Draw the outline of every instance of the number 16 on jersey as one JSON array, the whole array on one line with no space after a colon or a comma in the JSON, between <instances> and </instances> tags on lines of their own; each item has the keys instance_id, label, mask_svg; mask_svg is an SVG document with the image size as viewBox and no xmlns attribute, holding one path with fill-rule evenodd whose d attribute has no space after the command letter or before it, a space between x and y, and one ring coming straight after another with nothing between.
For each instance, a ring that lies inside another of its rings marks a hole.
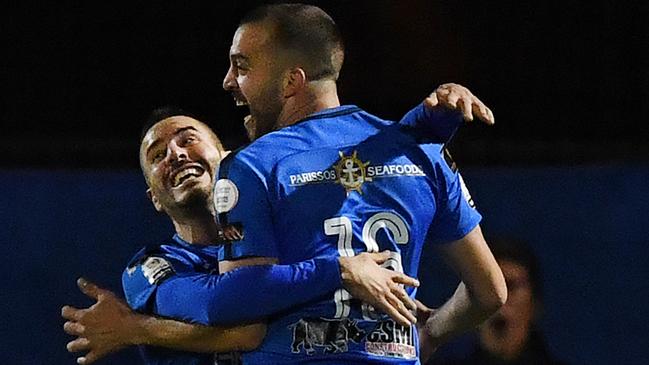
<instances>
[{"instance_id":1,"label":"number 16 on jersey","mask_svg":"<svg viewBox=\"0 0 649 365\"><path fill-rule=\"evenodd\" d=\"M409 234L407 226L401 217L391 212L383 212L375 214L368 219L363 226L362 237L366 252L379 252L379 248L376 239L378 232L383 229L387 230L392 236L394 241L400 245L404 245L408 243L409 239ZM352 222L347 216L341 216L328 219L324 221L324 231L326 235L334 236L337 235L338 239L337 245L340 256L348 257L355 256L355 252L352 245L353 235ZM335 318L343 318L348 317L350 313L352 296L344 289L338 289L334 295L334 301L336 304L336 309ZM382 266L398 272L403 272L403 268L400 253L392 251L390 258ZM363 314L365 319L376 319L378 316L370 305L363 303Z\"/></svg>"}]
</instances>

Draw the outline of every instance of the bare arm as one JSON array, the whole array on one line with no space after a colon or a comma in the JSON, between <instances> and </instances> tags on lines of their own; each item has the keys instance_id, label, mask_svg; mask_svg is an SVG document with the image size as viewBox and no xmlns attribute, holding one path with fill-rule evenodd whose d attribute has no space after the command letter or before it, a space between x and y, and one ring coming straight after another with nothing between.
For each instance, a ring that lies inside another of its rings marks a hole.
<instances>
[{"instance_id":1,"label":"bare arm","mask_svg":"<svg viewBox=\"0 0 649 365\"><path fill-rule=\"evenodd\" d=\"M90 364L110 353L131 345L147 345L167 347L185 351L210 353L251 350L259 346L265 334L265 324L251 324L242 326L222 327L212 327L190 324L173 320L139 314L131 310L124 301L108 290L100 288L81 278L78 283L83 293L97 300L94 305L85 309L79 309L68 306L62 307L62 316L68 320L64 325L64 329L67 333L79 337L67 344L68 351L73 352L89 351L85 356L78 358L78 364Z\"/></svg>"},{"instance_id":2,"label":"bare arm","mask_svg":"<svg viewBox=\"0 0 649 365\"><path fill-rule=\"evenodd\" d=\"M451 298L438 309L431 313L425 324L424 330L420 332L422 336L422 362L426 360L438 346L452 337L471 329L477 326L498 310L505 303L507 296L507 290L502 272L487 245L478 226L463 238L447 245L441 249L444 256L458 273L462 281Z\"/></svg>"}]
</instances>

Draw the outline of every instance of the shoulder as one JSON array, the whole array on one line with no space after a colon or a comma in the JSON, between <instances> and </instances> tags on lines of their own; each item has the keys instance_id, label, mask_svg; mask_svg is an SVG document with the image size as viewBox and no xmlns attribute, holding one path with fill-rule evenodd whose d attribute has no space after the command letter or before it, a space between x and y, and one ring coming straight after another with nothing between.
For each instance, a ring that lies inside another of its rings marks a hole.
<instances>
[{"instance_id":1,"label":"shoulder","mask_svg":"<svg viewBox=\"0 0 649 365\"><path fill-rule=\"evenodd\" d=\"M186 265L186 261L181 251L169 245L149 245L138 251L132 258L127 265L122 275L122 284L125 296L129 305L134 309L138 310L142 310L148 305L149 299L153 296L158 285L159 285L173 276Z\"/></svg>"},{"instance_id":2,"label":"shoulder","mask_svg":"<svg viewBox=\"0 0 649 365\"><path fill-rule=\"evenodd\" d=\"M243 148L230 154L224 161L227 164L238 165L245 165L261 173L270 171L280 161L291 155L315 148L320 148L333 142L340 142L341 139L350 138L350 132L358 131L364 128L375 128L379 125L388 125L392 124L368 113L353 105L345 105L315 113L294 124L264 135Z\"/></svg>"}]
</instances>

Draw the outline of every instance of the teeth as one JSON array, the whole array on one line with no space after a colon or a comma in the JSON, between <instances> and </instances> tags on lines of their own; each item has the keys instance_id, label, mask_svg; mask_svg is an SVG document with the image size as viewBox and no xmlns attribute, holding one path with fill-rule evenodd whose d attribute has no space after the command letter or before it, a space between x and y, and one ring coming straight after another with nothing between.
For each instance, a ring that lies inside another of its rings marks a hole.
<instances>
[{"instance_id":1,"label":"teeth","mask_svg":"<svg viewBox=\"0 0 649 365\"><path fill-rule=\"evenodd\" d=\"M246 101L242 100L235 100L236 106L245 106L249 104Z\"/></svg>"},{"instance_id":2,"label":"teeth","mask_svg":"<svg viewBox=\"0 0 649 365\"><path fill-rule=\"evenodd\" d=\"M186 177L191 176L199 176L203 173L197 168L193 167L189 167L181 171L175 175L174 180L174 186L178 186Z\"/></svg>"}]
</instances>

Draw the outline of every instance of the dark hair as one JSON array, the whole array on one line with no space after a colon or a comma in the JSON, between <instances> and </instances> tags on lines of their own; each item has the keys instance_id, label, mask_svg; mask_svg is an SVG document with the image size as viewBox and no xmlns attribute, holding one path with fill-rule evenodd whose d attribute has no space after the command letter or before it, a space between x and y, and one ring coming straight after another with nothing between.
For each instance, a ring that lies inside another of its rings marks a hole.
<instances>
[{"instance_id":1,"label":"dark hair","mask_svg":"<svg viewBox=\"0 0 649 365\"><path fill-rule=\"evenodd\" d=\"M543 296L543 291L540 266L537 258L529 245L525 242L521 240L507 237L491 237L486 239L494 257L498 260L503 259L508 260L523 266L527 270L533 294L536 301L542 302Z\"/></svg>"},{"instance_id":2,"label":"dark hair","mask_svg":"<svg viewBox=\"0 0 649 365\"><path fill-rule=\"evenodd\" d=\"M297 3L295 4L279 4L265 5L255 8L244 16L239 25L269 20L274 26L275 35L279 46L285 49L295 51L301 59L308 80L337 79L343 62L344 54L344 45L337 26L331 17L319 7Z\"/></svg>"},{"instance_id":3,"label":"dark hair","mask_svg":"<svg viewBox=\"0 0 649 365\"><path fill-rule=\"evenodd\" d=\"M151 111L151 112L145 121L142 128L140 137L140 141L142 141L147 132L156 124L161 121L168 118L176 116L185 116L190 117L194 119L200 120L192 114L178 107L170 105L159 107Z\"/></svg>"}]
</instances>

